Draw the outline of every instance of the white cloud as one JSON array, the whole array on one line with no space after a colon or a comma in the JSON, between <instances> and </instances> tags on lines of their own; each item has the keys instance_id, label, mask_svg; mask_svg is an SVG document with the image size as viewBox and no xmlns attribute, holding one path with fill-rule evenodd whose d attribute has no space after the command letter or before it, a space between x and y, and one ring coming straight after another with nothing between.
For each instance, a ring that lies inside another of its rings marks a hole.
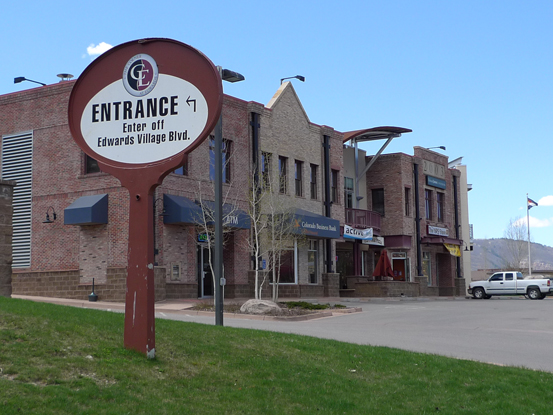
<instances>
[{"instance_id":1,"label":"white cloud","mask_svg":"<svg viewBox=\"0 0 553 415\"><path fill-rule=\"evenodd\" d=\"M542 197L538 202L538 206L553 206L553 195L547 195L549 196Z\"/></svg>"},{"instance_id":2,"label":"white cloud","mask_svg":"<svg viewBox=\"0 0 553 415\"><path fill-rule=\"evenodd\" d=\"M538 219L531 216L530 217L530 227L533 228L539 228L548 227L553 225L553 219Z\"/></svg>"},{"instance_id":3,"label":"white cloud","mask_svg":"<svg viewBox=\"0 0 553 415\"><path fill-rule=\"evenodd\" d=\"M87 52L89 56L97 56L105 52L113 47L113 46L104 42L101 42L97 45L91 44L91 45L87 47Z\"/></svg>"},{"instance_id":4,"label":"white cloud","mask_svg":"<svg viewBox=\"0 0 553 415\"><path fill-rule=\"evenodd\" d=\"M530 224L530 228L542 228L546 227L553 226L553 218L549 219L540 219L530 216L529 219ZM526 226L526 217L522 217L517 220L514 223L515 226Z\"/></svg>"}]
</instances>

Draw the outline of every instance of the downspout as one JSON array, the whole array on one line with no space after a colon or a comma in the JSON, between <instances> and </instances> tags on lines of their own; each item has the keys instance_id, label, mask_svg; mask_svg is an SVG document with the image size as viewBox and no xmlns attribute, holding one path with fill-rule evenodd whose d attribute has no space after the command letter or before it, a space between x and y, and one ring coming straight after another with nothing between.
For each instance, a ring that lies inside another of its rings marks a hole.
<instances>
[{"instance_id":1,"label":"downspout","mask_svg":"<svg viewBox=\"0 0 553 415\"><path fill-rule=\"evenodd\" d=\"M415 200L415 213L416 235L417 259L417 276L423 276L422 267L421 235L420 224L421 219L420 215L419 196L419 181L418 164L414 162L414 178Z\"/></svg>"},{"instance_id":2,"label":"downspout","mask_svg":"<svg viewBox=\"0 0 553 415\"><path fill-rule=\"evenodd\" d=\"M258 197L261 190L259 184L259 131L260 127L259 120L259 114L252 111L250 124L252 128L252 163L254 171L253 180L253 188L257 193ZM251 256L254 263L254 270L259 270L260 264L260 258L256 256ZM254 252L258 251L254 247Z\"/></svg>"},{"instance_id":3,"label":"downspout","mask_svg":"<svg viewBox=\"0 0 553 415\"><path fill-rule=\"evenodd\" d=\"M455 222L455 232L456 238L458 241L460 236L459 231L460 226L459 221L458 207L457 176L453 175L453 180L454 204ZM457 269L457 277L462 279L461 270L461 257L456 257ZM463 247L461 246L460 250Z\"/></svg>"},{"instance_id":4,"label":"downspout","mask_svg":"<svg viewBox=\"0 0 553 415\"><path fill-rule=\"evenodd\" d=\"M330 162L330 137L327 135L323 135L324 160L325 194L324 202L325 210L325 216L331 218L331 186L330 182L331 178L330 169L331 171ZM332 258L332 247L330 238L325 240L326 248L326 261L327 273L333 273Z\"/></svg>"}]
</instances>

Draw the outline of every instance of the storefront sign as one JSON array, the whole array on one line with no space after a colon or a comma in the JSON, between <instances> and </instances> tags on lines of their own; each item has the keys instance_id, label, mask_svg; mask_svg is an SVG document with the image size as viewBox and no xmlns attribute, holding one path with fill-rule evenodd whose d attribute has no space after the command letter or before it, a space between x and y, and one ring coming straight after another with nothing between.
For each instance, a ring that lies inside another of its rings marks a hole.
<instances>
[{"instance_id":1,"label":"storefront sign","mask_svg":"<svg viewBox=\"0 0 553 415\"><path fill-rule=\"evenodd\" d=\"M207 243L208 241L208 235L205 233L199 233L197 237L197 241L200 243Z\"/></svg>"},{"instance_id":2,"label":"storefront sign","mask_svg":"<svg viewBox=\"0 0 553 415\"><path fill-rule=\"evenodd\" d=\"M461 255L460 247L457 245L450 244L444 243L444 245L448 251L449 251L452 256L460 257Z\"/></svg>"},{"instance_id":3,"label":"storefront sign","mask_svg":"<svg viewBox=\"0 0 553 415\"><path fill-rule=\"evenodd\" d=\"M445 179L445 168L444 166L427 160L423 160L423 173L426 175L434 176L443 179Z\"/></svg>"},{"instance_id":4,"label":"storefront sign","mask_svg":"<svg viewBox=\"0 0 553 415\"><path fill-rule=\"evenodd\" d=\"M362 244L372 245L379 246L384 246L384 238L382 237L373 236L372 240L362 240Z\"/></svg>"},{"instance_id":5,"label":"storefront sign","mask_svg":"<svg viewBox=\"0 0 553 415\"><path fill-rule=\"evenodd\" d=\"M446 190L446 181L432 176L426 176L426 185Z\"/></svg>"},{"instance_id":6,"label":"storefront sign","mask_svg":"<svg viewBox=\"0 0 553 415\"><path fill-rule=\"evenodd\" d=\"M434 235L448 237L449 235L449 229L440 227L432 226L428 225L428 234L430 235Z\"/></svg>"},{"instance_id":7,"label":"storefront sign","mask_svg":"<svg viewBox=\"0 0 553 415\"><path fill-rule=\"evenodd\" d=\"M347 239L370 240L373 238L373 230L372 228L364 229L359 229L346 225L344 225L343 237Z\"/></svg>"}]
</instances>

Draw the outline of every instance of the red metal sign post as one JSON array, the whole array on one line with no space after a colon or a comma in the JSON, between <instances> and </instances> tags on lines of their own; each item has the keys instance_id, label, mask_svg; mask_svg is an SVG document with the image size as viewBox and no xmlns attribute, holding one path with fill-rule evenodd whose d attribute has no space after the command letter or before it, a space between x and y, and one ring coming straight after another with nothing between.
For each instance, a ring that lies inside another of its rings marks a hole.
<instances>
[{"instance_id":1,"label":"red metal sign post","mask_svg":"<svg viewBox=\"0 0 553 415\"><path fill-rule=\"evenodd\" d=\"M220 116L223 96L221 79L217 69L208 58L192 47L174 40L153 38L134 41L117 46L97 58L81 75L74 86L69 103L69 126L75 141L84 152L98 161L101 170L114 175L129 192L129 234L124 341L125 347L139 351L151 358L155 357L155 308L153 221L153 192L167 174L184 164L188 153L200 144L213 130Z\"/></svg>"}]
</instances>

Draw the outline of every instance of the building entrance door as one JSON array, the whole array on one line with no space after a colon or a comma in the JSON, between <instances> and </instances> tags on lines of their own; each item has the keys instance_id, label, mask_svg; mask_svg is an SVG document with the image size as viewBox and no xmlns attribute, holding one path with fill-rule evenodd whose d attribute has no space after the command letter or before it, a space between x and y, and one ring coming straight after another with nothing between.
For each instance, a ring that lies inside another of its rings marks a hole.
<instances>
[{"instance_id":1,"label":"building entrance door","mask_svg":"<svg viewBox=\"0 0 553 415\"><path fill-rule=\"evenodd\" d=\"M198 295L200 298L213 297L214 293L213 279L209 262L209 248L202 245L198 245L197 253L198 257Z\"/></svg>"}]
</instances>

